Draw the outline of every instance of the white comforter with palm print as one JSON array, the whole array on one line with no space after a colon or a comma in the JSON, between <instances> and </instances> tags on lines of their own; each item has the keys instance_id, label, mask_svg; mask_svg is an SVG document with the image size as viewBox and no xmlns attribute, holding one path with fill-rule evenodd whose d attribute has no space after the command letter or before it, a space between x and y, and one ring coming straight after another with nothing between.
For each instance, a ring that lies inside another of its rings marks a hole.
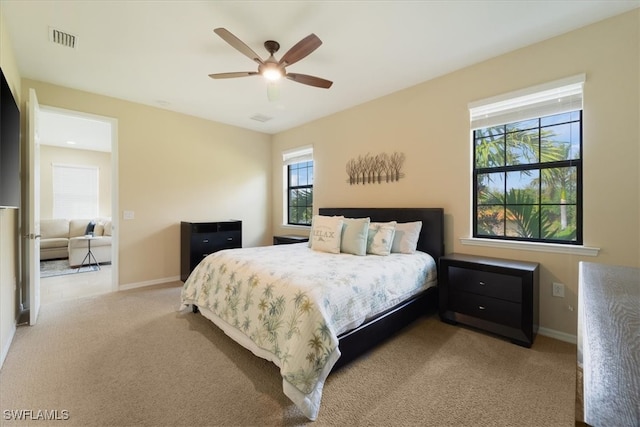
<instances>
[{"instance_id":1,"label":"white comforter with palm print","mask_svg":"<svg viewBox=\"0 0 640 427\"><path fill-rule=\"evenodd\" d=\"M194 304L229 335L259 356L272 361L280 368L285 393L309 419L315 420L318 414L324 381L340 356L337 336L362 324L366 319L391 307L424 289L436 285L436 267L434 259L425 253L357 256L348 254L331 254L311 250L306 243L218 251L210 255L199 264L185 283L182 292L182 304L187 305Z\"/></svg>"}]
</instances>

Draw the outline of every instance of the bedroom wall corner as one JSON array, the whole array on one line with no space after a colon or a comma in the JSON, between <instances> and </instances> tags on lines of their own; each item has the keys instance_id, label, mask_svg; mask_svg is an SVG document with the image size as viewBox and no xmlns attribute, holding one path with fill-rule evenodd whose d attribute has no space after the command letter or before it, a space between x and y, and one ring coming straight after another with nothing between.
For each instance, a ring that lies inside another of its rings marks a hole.
<instances>
[{"instance_id":1,"label":"bedroom wall corner","mask_svg":"<svg viewBox=\"0 0 640 427\"><path fill-rule=\"evenodd\" d=\"M8 353L15 332L18 309L18 287L20 278L19 271L19 260L18 251L19 243L18 216L20 211L16 209L0 209L0 353L0 369ZM3 11L2 2L0 2L0 65L19 107L21 106L20 100L21 90L21 80L12 44L7 31Z\"/></svg>"}]
</instances>

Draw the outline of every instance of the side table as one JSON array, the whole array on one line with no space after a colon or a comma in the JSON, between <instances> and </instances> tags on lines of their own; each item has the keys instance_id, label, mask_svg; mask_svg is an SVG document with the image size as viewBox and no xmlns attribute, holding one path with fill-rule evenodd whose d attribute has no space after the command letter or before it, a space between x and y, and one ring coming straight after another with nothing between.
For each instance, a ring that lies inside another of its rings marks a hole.
<instances>
[{"instance_id":1,"label":"side table","mask_svg":"<svg viewBox=\"0 0 640 427\"><path fill-rule=\"evenodd\" d=\"M97 236L85 235L80 238L87 240L88 249L87 253L82 262L78 268L77 272L79 272L81 268L85 266L85 265L90 266L92 263L92 258L99 271L100 269L100 265L91 250L91 241L102 238L101 236Z\"/></svg>"}]
</instances>

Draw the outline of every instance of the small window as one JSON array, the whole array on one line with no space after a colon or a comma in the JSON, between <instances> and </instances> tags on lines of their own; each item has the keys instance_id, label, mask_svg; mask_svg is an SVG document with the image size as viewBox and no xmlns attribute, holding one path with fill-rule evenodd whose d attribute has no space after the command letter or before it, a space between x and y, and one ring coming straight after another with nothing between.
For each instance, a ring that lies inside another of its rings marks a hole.
<instances>
[{"instance_id":1,"label":"small window","mask_svg":"<svg viewBox=\"0 0 640 427\"><path fill-rule=\"evenodd\" d=\"M313 152L311 147L304 147L283 153L283 159L286 176L286 224L307 226L311 224L313 213L313 193L314 171Z\"/></svg>"},{"instance_id":2,"label":"small window","mask_svg":"<svg viewBox=\"0 0 640 427\"><path fill-rule=\"evenodd\" d=\"M79 218L94 218L98 216L98 167L90 166L59 165L53 164L53 218L64 218L68 219Z\"/></svg>"},{"instance_id":3,"label":"small window","mask_svg":"<svg viewBox=\"0 0 640 427\"><path fill-rule=\"evenodd\" d=\"M311 221L313 212L313 161L307 161L288 165L288 223L294 225L311 225Z\"/></svg>"},{"instance_id":4,"label":"small window","mask_svg":"<svg viewBox=\"0 0 640 427\"><path fill-rule=\"evenodd\" d=\"M544 92L536 92L510 100L503 100L492 105L502 105L492 111L489 104L482 106L483 112L471 108L473 135L473 237L551 243L582 244L582 83L563 93L564 86ZM536 117L532 115L546 111L553 113ZM545 92L553 93L546 97ZM524 102L525 97L530 103Z\"/></svg>"}]
</instances>

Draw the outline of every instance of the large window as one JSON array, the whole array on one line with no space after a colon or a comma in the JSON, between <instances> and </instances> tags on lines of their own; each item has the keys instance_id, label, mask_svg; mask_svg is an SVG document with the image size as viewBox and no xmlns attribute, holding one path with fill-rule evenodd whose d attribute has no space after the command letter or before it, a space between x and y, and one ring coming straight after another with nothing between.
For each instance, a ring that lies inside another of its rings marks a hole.
<instances>
[{"instance_id":1,"label":"large window","mask_svg":"<svg viewBox=\"0 0 640 427\"><path fill-rule=\"evenodd\" d=\"M313 213L313 192L314 170L313 153L311 147L306 147L283 153L283 160L285 165L286 177L286 198L287 202L286 209L287 214L286 223L290 225L311 225Z\"/></svg>"},{"instance_id":2,"label":"large window","mask_svg":"<svg viewBox=\"0 0 640 427\"><path fill-rule=\"evenodd\" d=\"M494 101L492 111L484 105L484 115L472 108L473 150L473 237L552 243L582 244L582 81L565 90L567 86L556 87L507 100L500 100L501 107L497 109Z\"/></svg>"},{"instance_id":3,"label":"large window","mask_svg":"<svg viewBox=\"0 0 640 427\"><path fill-rule=\"evenodd\" d=\"M95 218L98 214L98 168L93 166L78 166L53 164L53 218Z\"/></svg>"}]
</instances>

